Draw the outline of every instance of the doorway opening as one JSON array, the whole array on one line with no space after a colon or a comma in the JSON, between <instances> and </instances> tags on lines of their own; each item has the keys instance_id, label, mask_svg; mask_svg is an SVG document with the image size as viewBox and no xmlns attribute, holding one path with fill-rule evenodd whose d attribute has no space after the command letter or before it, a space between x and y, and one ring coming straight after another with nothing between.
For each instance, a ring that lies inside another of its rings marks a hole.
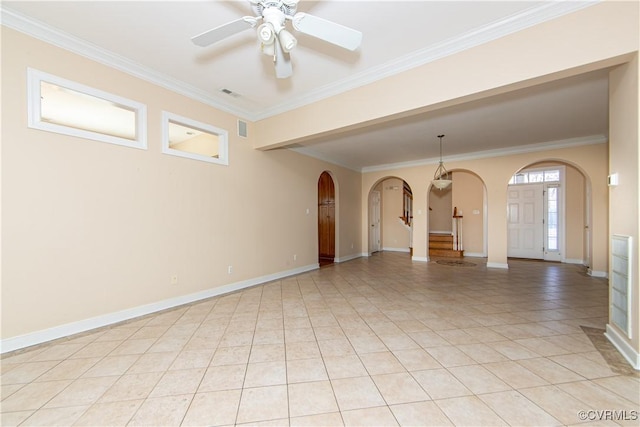
<instances>
[{"instance_id":1,"label":"doorway opening","mask_svg":"<svg viewBox=\"0 0 640 427\"><path fill-rule=\"evenodd\" d=\"M403 252L412 256L413 246L413 193L408 183L399 177L386 177L375 183L369 193L368 206L369 217L368 238L368 253L372 254L380 251Z\"/></svg>"},{"instance_id":2,"label":"doorway opening","mask_svg":"<svg viewBox=\"0 0 640 427\"><path fill-rule=\"evenodd\" d=\"M462 169L449 170L449 179L453 180L450 186L441 190L430 185L427 194L427 209L428 213L427 224L428 252L429 258L446 258L479 257L483 258L487 256L487 232L488 226L486 185L481 177L472 170Z\"/></svg>"},{"instance_id":3,"label":"doorway opening","mask_svg":"<svg viewBox=\"0 0 640 427\"><path fill-rule=\"evenodd\" d=\"M579 170L570 165L558 162L539 162L529 166L513 175L509 182L507 200L508 246L507 257L573 263L589 266L589 195L585 177Z\"/></svg>"},{"instance_id":4,"label":"doorway opening","mask_svg":"<svg viewBox=\"0 0 640 427\"><path fill-rule=\"evenodd\" d=\"M318 235L319 263L320 267L333 263L335 259L335 186L331 175L325 170L320 176L318 183Z\"/></svg>"}]
</instances>

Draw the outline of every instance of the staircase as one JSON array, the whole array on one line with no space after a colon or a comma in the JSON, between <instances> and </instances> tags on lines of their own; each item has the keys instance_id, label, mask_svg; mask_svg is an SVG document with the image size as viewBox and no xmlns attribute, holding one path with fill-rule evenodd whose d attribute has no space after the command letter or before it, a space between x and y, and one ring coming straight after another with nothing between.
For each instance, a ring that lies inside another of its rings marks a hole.
<instances>
[{"instance_id":1,"label":"staircase","mask_svg":"<svg viewBox=\"0 0 640 427\"><path fill-rule=\"evenodd\" d=\"M459 258L463 258L463 250L454 250L454 236L449 234L437 234L429 233L429 257L436 257Z\"/></svg>"}]
</instances>

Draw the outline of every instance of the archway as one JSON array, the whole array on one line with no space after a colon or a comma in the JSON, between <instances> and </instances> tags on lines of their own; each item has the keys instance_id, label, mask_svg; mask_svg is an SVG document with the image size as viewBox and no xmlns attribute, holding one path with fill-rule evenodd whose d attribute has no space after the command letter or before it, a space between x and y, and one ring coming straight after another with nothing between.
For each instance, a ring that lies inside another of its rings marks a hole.
<instances>
[{"instance_id":1,"label":"archway","mask_svg":"<svg viewBox=\"0 0 640 427\"><path fill-rule=\"evenodd\" d=\"M318 244L319 264L321 266L333 263L335 258L335 187L334 182L330 174L325 170L320 176L318 182Z\"/></svg>"},{"instance_id":2,"label":"archway","mask_svg":"<svg viewBox=\"0 0 640 427\"><path fill-rule=\"evenodd\" d=\"M380 179L373 184L369 192L368 203L368 253L372 254L381 251L405 252L412 255L413 243L413 193L408 183L401 178L393 176L389 176Z\"/></svg>"},{"instance_id":3,"label":"archway","mask_svg":"<svg viewBox=\"0 0 640 427\"><path fill-rule=\"evenodd\" d=\"M589 178L580 168L568 162L554 159L544 159L526 165L515 172L507 186L507 257L512 258L525 258L585 265L589 269L591 262L591 202Z\"/></svg>"},{"instance_id":4,"label":"archway","mask_svg":"<svg viewBox=\"0 0 640 427\"><path fill-rule=\"evenodd\" d=\"M463 256L478 257L487 257L487 231L488 227L487 206L487 193L486 186L482 178L473 171L464 169L454 169L449 172L452 185L445 189L440 190L430 186L427 192L427 229L429 244L429 257L459 257Z\"/></svg>"}]
</instances>

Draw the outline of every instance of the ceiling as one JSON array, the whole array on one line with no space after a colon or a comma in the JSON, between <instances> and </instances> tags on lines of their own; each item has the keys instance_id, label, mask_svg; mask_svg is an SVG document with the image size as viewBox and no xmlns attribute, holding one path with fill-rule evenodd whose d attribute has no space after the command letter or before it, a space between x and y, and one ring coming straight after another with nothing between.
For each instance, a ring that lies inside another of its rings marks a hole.
<instances>
[{"instance_id":1,"label":"ceiling","mask_svg":"<svg viewBox=\"0 0 640 427\"><path fill-rule=\"evenodd\" d=\"M248 1L208 1L76 1L70 2L2 1L2 24L19 30L230 112L246 120L259 120L377 80L511 33L595 3L588 1L301 1L298 10L360 30L363 34L363 45L353 53L297 32L298 46L292 51L293 77L286 79L276 79L271 59L259 52L254 28L205 48L194 46L190 38L207 30L253 13ZM439 153L438 134L443 134L444 160L534 149L555 145L603 142L608 132L608 82L606 70L602 70L393 122L340 135L296 144L294 149L356 170L371 170L395 165L437 161Z\"/></svg>"}]
</instances>

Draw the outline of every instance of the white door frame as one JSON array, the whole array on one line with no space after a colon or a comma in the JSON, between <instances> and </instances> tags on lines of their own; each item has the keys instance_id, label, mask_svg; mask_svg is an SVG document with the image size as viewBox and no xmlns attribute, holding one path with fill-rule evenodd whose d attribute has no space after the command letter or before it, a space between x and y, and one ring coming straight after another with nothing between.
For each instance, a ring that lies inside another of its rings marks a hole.
<instances>
[{"instance_id":1,"label":"white door frame","mask_svg":"<svg viewBox=\"0 0 640 427\"><path fill-rule=\"evenodd\" d=\"M539 183L543 185L543 215L545 219L542 225L543 229L543 238L544 246L542 259L546 261L555 261L566 262L565 250L566 242L566 196L565 173L566 169L565 165L560 164L541 168L525 168L517 173L528 172L532 172L559 169L559 181ZM550 186L555 186L559 187L558 211L558 251L548 251L548 229L547 225L548 217L548 208L547 191ZM527 184L512 184L508 187L515 187L519 185L529 185ZM585 200L585 205L588 206L589 200ZM591 194L587 194L588 199Z\"/></svg>"},{"instance_id":2,"label":"white door frame","mask_svg":"<svg viewBox=\"0 0 640 427\"><path fill-rule=\"evenodd\" d=\"M381 208L380 210L381 196L380 191L372 190L369 197L369 254L380 251L381 249L381 243L380 239L381 235L380 230ZM377 203L374 203L374 198L377 197Z\"/></svg>"},{"instance_id":3,"label":"white door frame","mask_svg":"<svg viewBox=\"0 0 640 427\"><path fill-rule=\"evenodd\" d=\"M564 262L566 258L564 249L565 245L566 230L565 223L565 194L564 187L562 184L564 174L561 170L561 178L560 182L554 183L545 183L544 188L544 214L545 218L544 225L544 261L553 261ZM557 250L549 250L548 234L549 229L548 225L549 211L548 201L549 189L554 187L558 189L558 223Z\"/></svg>"}]
</instances>

